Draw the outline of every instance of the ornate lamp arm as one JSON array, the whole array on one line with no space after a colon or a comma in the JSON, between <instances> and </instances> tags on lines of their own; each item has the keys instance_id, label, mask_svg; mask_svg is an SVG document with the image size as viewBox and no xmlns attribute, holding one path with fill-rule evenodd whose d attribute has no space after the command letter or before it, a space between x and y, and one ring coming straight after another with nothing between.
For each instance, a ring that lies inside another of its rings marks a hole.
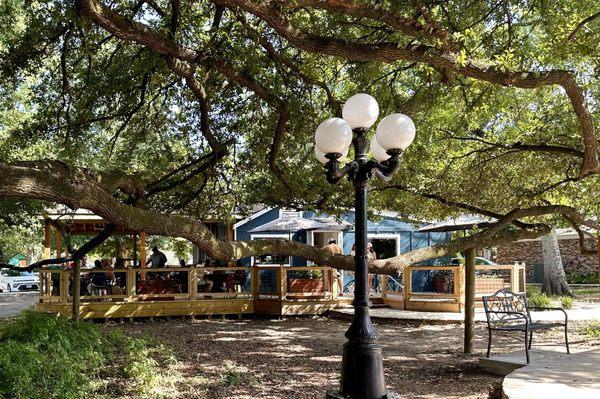
<instances>
[{"instance_id":1,"label":"ornate lamp arm","mask_svg":"<svg viewBox=\"0 0 600 399\"><path fill-rule=\"evenodd\" d=\"M358 164L356 161L352 161L340 168L340 163L338 159L342 156L338 153L333 154L327 154L326 157L330 159L324 166L326 170L326 175L328 183L334 184L338 183L343 177L347 175L352 176L354 170L358 169Z\"/></svg>"},{"instance_id":2,"label":"ornate lamp arm","mask_svg":"<svg viewBox=\"0 0 600 399\"><path fill-rule=\"evenodd\" d=\"M402 150L391 150L387 153L392 156L386 161L380 163L376 163L373 168L373 174L378 177L381 181L387 182L391 180L393 174L400 168L401 162Z\"/></svg>"}]
</instances>

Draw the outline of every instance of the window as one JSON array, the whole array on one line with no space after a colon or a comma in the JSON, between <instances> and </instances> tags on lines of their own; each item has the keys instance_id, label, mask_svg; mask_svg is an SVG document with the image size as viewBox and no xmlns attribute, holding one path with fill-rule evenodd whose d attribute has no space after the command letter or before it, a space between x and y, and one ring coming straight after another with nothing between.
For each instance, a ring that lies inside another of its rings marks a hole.
<instances>
[{"instance_id":1,"label":"window","mask_svg":"<svg viewBox=\"0 0 600 399\"><path fill-rule=\"evenodd\" d=\"M368 241L372 243L374 251L377 255L377 259L384 259L393 257L398 255L398 245L399 241L397 236L370 236Z\"/></svg>"}]
</instances>

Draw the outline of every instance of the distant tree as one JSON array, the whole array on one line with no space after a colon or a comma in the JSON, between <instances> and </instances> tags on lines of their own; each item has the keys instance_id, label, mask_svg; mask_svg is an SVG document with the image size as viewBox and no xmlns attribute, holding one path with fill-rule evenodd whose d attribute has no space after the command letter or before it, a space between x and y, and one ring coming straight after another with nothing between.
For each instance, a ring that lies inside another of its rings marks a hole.
<instances>
[{"instance_id":1,"label":"distant tree","mask_svg":"<svg viewBox=\"0 0 600 399\"><path fill-rule=\"evenodd\" d=\"M558 239L556 232L553 228L550 233L541 237L543 256L543 260L544 278L542 286L542 292L548 295L554 295L563 296L567 295L572 296L572 292L567 282L562 260Z\"/></svg>"}]
</instances>

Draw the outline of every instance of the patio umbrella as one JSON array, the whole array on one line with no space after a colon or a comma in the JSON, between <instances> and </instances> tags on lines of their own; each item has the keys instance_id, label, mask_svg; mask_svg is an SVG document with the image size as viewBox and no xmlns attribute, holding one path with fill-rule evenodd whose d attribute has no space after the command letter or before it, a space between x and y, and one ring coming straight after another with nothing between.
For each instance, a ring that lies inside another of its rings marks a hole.
<instances>
[{"instance_id":1,"label":"patio umbrella","mask_svg":"<svg viewBox=\"0 0 600 399\"><path fill-rule=\"evenodd\" d=\"M345 221L339 221L339 222L332 218L315 218L314 220L321 224L317 228L321 230L341 231L346 230L352 227L353 225L352 223Z\"/></svg>"},{"instance_id":2,"label":"patio umbrella","mask_svg":"<svg viewBox=\"0 0 600 399\"><path fill-rule=\"evenodd\" d=\"M462 215L456 218L449 218L445 220L429 224L417 230L420 232L441 232L452 231L467 230L474 228L489 227L495 220L472 215Z\"/></svg>"},{"instance_id":3,"label":"patio umbrella","mask_svg":"<svg viewBox=\"0 0 600 399\"><path fill-rule=\"evenodd\" d=\"M322 225L322 223L312 220L296 216L292 216L288 217L282 217L250 230L250 233L270 231L288 231L291 241L291 232L293 231L306 230L318 228Z\"/></svg>"}]
</instances>

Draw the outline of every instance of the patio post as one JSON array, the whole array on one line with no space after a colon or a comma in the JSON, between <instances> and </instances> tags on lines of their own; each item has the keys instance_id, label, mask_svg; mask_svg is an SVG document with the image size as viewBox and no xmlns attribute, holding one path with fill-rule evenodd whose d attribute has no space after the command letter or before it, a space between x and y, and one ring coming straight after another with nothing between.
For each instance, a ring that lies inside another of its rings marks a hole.
<instances>
[{"instance_id":1,"label":"patio post","mask_svg":"<svg viewBox=\"0 0 600 399\"><path fill-rule=\"evenodd\" d=\"M473 352L475 328L474 324L475 302L475 248L468 248L465 252L465 307L464 330L464 353L472 354Z\"/></svg>"},{"instance_id":2,"label":"patio post","mask_svg":"<svg viewBox=\"0 0 600 399\"><path fill-rule=\"evenodd\" d=\"M376 135L369 141L366 132L377 120L379 113L379 106L374 98L366 94L357 94L346 101L342 111L343 119L331 118L321 123L315 132L315 151L317 159L325 166L328 183L337 184L346 175L354 185L355 225L355 267L354 314L353 320L345 335L348 340L343 346L342 369L340 389L327 392L327 399L390 399L396 396L386 392L381 346L378 342L378 335L370 319L369 310L370 305L368 281L367 228L367 202L368 182L374 175L387 182L400 166L400 159L405 149L411 144L415 134L415 126L410 118L401 114L394 114L384 117L378 126ZM348 154L350 143L354 148L354 160L341 167L340 161ZM369 159L368 153L369 147L374 159Z\"/></svg>"},{"instance_id":3,"label":"patio post","mask_svg":"<svg viewBox=\"0 0 600 399\"><path fill-rule=\"evenodd\" d=\"M72 305L72 321L77 322L79 321L80 296L80 288L81 284L80 271L81 262L78 258L74 263L73 272L74 273L73 278L73 286L72 290L73 290L72 294L73 298Z\"/></svg>"}]
</instances>

